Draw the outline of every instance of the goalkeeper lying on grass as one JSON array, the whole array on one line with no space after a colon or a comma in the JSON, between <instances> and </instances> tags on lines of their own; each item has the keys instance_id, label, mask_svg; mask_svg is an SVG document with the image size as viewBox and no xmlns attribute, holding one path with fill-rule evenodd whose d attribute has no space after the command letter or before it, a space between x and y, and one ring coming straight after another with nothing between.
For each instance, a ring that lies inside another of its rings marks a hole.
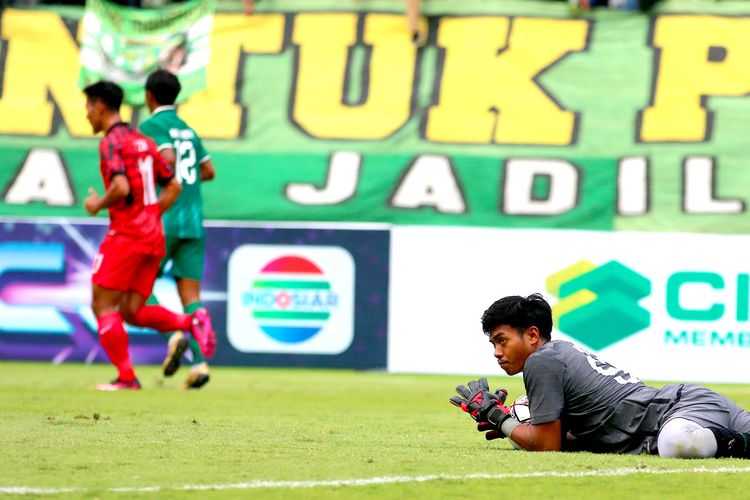
<instances>
[{"instance_id":1,"label":"goalkeeper lying on grass","mask_svg":"<svg viewBox=\"0 0 750 500\"><path fill-rule=\"evenodd\" d=\"M478 430L486 432L486 439L509 437L517 447L535 451L587 451L601 453L647 453L680 458L731 457L750 458L750 414L726 397L706 388L689 384L672 384L659 389L645 385L627 372L616 368L569 342L551 339L552 319L550 306L540 294L527 297L509 296L496 301L483 313L482 326L495 350L494 355L502 369L510 376L522 371L531 415L530 422L523 424L514 418L505 404L506 390L491 392L484 378L456 388L459 395L451 398L451 403L468 413L477 423Z\"/></svg>"}]
</instances>

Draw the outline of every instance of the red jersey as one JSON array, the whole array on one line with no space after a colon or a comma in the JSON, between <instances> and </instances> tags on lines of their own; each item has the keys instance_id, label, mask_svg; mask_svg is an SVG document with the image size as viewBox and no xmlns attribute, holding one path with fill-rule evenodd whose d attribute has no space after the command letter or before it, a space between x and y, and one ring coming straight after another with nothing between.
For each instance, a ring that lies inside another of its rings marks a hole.
<instances>
[{"instance_id":1,"label":"red jersey","mask_svg":"<svg viewBox=\"0 0 750 500\"><path fill-rule=\"evenodd\" d=\"M174 176L174 171L161 156L152 140L147 138L124 123L120 122L111 127L102 139L99 146L101 175L107 190L114 175L126 175L130 188L128 196L109 208L110 224L109 236L120 235L130 237L143 245L144 249L159 248L163 251L164 241L160 210L157 201L156 183L166 185Z\"/></svg>"}]
</instances>

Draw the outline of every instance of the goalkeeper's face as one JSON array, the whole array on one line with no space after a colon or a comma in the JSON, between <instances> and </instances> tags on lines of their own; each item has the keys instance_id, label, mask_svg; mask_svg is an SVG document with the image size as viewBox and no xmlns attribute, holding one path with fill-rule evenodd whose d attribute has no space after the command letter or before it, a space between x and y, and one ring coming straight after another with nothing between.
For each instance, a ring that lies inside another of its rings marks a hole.
<instances>
[{"instance_id":1,"label":"goalkeeper's face","mask_svg":"<svg viewBox=\"0 0 750 500\"><path fill-rule=\"evenodd\" d=\"M513 375L522 372L526 360L539 346L539 333L537 327L532 327L522 330L505 325L499 325L490 333L489 340L494 348L494 354L500 367L509 375Z\"/></svg>"}]
</instances>

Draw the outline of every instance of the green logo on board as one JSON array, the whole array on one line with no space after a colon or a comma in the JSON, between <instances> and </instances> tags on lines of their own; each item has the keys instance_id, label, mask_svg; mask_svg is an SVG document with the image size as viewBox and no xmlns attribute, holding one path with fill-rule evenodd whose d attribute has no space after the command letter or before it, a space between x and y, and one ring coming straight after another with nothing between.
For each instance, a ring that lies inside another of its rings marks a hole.
<instances>
[{"instance_id":1,"label":"green logo on board","mask_svg":"<svg viewBox=\"0 0 750 500\"><path fill-rule=\"evenodd\" d=\"M639 300L649 295L651 291L651 281L617 261L613 260L599 267L587 261L581 261L548 277L546 284L547 291L560 299L553 309L553 318L559 330L579 342L593 349L600 350L618 342L649 326L650 322L650 313L638 304Z\"/></svg>"}]
</instances>

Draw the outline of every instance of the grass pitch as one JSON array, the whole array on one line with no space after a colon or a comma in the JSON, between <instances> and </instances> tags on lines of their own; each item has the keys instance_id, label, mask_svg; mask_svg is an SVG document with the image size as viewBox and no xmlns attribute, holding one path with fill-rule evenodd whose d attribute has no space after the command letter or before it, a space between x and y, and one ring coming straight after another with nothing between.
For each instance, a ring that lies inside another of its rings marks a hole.
<instances>
[{"instance_id":1,"label":"grass pitch","mask_svg":"<svg viewBox=\"0 0 750 500\"><path fill-rule=\"evenodd\" d=\"M213 368L211 381L204 390L187 392L178 388L185 371L166 381L159 380L159 367L137 367L144 391L99 393L92 386L113 377L111 366L2 362L0 384L0 494L74 498L247 498L475 498L479 497L546 498L744 498L750 489L750 460L672 460L649 456L608 456L583 453L533 453L512 450L506 441L485 442L468 417L447 403L455 385L466 382L469 377L412 375L320 370ZM750 409L750 386L713 386ZM498 377L489 381L493 387L503 384L514 398L522 393L522 379Z\"/></svg>"}]
</instances>

